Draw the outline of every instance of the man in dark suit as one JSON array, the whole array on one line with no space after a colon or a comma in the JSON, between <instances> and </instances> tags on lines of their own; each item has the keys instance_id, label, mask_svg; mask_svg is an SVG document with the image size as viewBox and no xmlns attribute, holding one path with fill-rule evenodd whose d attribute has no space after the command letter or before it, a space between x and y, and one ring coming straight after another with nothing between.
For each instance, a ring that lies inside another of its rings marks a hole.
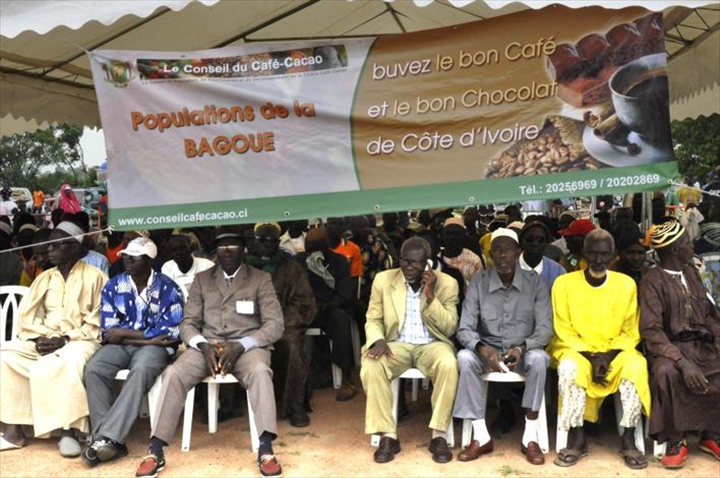
<instances>
[{"instance_id":1,"label":"man in dark suit","mask_svg":"<svg viewBox=\"0 0 720 478\"><path fill-rule=\"evenodd\" d=\"M180 335L189 348L163 374L159 403L148 453L136 472L136 477L155 477L165 466L163 449L173 437L187 392L207 376L233 374L247 390L254 413L260 441L257 462L262 476L281 476L282 470L273 452L271 443L277 436L276 411L271 368L271 345L282 337L284 326L282 311L269 274L244 264L243 240L241 234L229 228L221 228L216 238L217 265L197 275L189 292L183 321L180 326Z\"/></svg>"}]
</instances>

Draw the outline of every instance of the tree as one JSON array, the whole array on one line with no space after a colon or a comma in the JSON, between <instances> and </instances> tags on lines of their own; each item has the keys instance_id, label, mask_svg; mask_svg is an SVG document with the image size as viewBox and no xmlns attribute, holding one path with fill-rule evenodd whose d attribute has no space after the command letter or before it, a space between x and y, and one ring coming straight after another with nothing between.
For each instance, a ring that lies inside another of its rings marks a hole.
<instances>
[{"instance_id":1,"label":"tree","mask_svg":"<svg viewBox=\"0 0 720 478\"><path fill-rule=\"evenodd\" d=\"M64 124L44 130L5 137L0 140L0 183L4 185L20 186L32 188L45 176L68 176L72 183L79 186L85 178L86 172L80 141L83 131L82 126ZM57 188L60 184L53 184L52 189Z\"/></svg>"},{"instance_id":2,"label":"tree","mask_svg":"<svg viewBox=\"0 0 720 478\"><path fill-rule=\"evenodd\" d=\"M720 113L709 116L701 116L695 119L686 119L682 121L674 121L671 125L674 149L678 164L679 173L693 177L697 177L701 183L706 180L708 173L715 168L720 157Z\"/></svg>"}]
</instances>

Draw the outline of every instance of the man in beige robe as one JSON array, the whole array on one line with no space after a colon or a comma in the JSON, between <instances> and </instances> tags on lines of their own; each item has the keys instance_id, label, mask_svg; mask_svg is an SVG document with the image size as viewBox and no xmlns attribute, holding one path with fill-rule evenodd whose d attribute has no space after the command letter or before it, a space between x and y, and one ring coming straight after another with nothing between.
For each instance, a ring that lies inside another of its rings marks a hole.
<instances>
[{"instance_id":1,"label":"man in beige robe","mask_svg":"<svg viewBox=\"0 0 720 478\"><path fill-rule=\"evenodd\" d=\"M0 421L6 426L0 440L0 450L18 449L26 444L26 438L22 429L23 424L34 426L34 436L39 437L61 429L60 454L66 457L79 456L81 449L74 434L76 430L85 433L89 431L88 409L85 391L82 380L84 367L100 344L100 293L108 277L99 269L82 262L81 228L68 221L60 223L50 236L50 240L58 240L49 245L48 251L51 262L57 265L38 276L20 305L18 337L0 346Z\"/></svg>"}]
</instances>

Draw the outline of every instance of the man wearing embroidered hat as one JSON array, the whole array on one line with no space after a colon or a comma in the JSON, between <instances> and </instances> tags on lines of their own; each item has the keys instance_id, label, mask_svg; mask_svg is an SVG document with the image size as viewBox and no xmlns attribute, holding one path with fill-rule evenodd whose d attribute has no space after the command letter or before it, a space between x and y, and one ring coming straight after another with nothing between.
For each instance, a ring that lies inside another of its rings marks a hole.
<instances>
[{"instance_id":1,"label":"man wearing embroidered hat","mask_svg":"<svg viewBox=\"0 0 720 478\"><path fill-rule=\"evenodd\" d=\"M588 264L582 254L584 240L588 233L596 229L594 225L589 219L575 219L567 228L558 230L558 234L564 237L568 252L558 262L569 272L586 269Z\"/></svg>"},{"instance_id":2,"label":"man wearing embroidered hat","mask_svg":"<svg viewBox=\"0 0 720 478\"><path fill-rule=\"evenodd\" d=\"M552 315L548 285L535 272L523 270L519 265L520 248L516 232L506 228L499 228L492 233L491 251L494 267L475 276L470 284L463 306L457 338L465 348L458 353L459 383L453 413L454 417L472 420L474 441L457 456L460 461L472 461L493 450L493 442L489 435L485 422L487 382L480 375L490 372L516 371L526 376L522 405L525 410L526 424L520 448L529 463L539 465L544 463L544 457L538 442L537 427L538 413L543 397L549 358L544 349L552 335Z\"/></svg>"},{"instance_id":3,"label":"man wearing embroidered hat","mask_svg":"<svg viewBox=\"0 0 720 478\"><path fill-rule=\"evenodd\" d=\"M553 322L555 334L548 348L551 358L551 366L558 370L558 384L562 405L558 418L558 430L568 432L566 447L560 450L554 463L562 467L572 466L588 455L588 445L583 429L583 421L597 422L600 408L606 396L619 392L623 411L620 424L624 429L621 439L620 453L626 466L632 469L647 468L647 458L636 448L634 434L643 413L649 416L650 402L646 359L635 349L640 340L638 323L639 315L635 282L630 277L607 269L614 253L614 241L609 232L599 228L588 233L584 240L583 255L588 264L588 268L565 274L557 278L552 289Z\"/></svg>"},{"instance_id":4,"label":"man wearing embroidered hat","mask_svg":"<svg viewBox=\"0 0 720 478\"><path fill-rule=\"evenodd\" d=\"M272 355L272 366L276 391L281 404L280 416L289 418L291 426L304 427L311 423L304 404L310 361L305 345L305 330L312 323L316 312L315 300L305 269L286 252L280 249L280 225L275 222L265 222L254 225L255 246L254 254L245 256L246 263L271 274L274 287L283 312L285 326L282 339L275 343L275 349Z\"/></svg>"},{"instance_id":5,"label":"man wearing embroidered hat","mask_svg":"<svg viewBox=\"0 0 720 478\"><path fill-rule=\"evenodd\" d=\"M464 247L466 232L466 227L462 217L458 216L448 217L444 222L441 235L441 251L438 258L448 266L459 270L465 279L465 289L475 274L483 270L483 264L481 258L470 250Z\"/></svg>"},{"instance_id":6,"label":"man wearing embroidered hat","mask_svg":"<svg viewBox=\"0 0 720 478\"><path fill-rule=\"evenodd\" d=\"M690 432L700 432L700 450L720 460L720 335L720 315L717 306L703 286L699 275L692 263L693 248L687 233L677 220L672 219L653 228L649 235L651 245L659 257L658 266L650 269L641 280L640 297L641 317L640 321L641 333L649 354L653 414L650 418L649 433L652 438L667 445L661 464L667 468L682 468L688 453L687 437Z\"/></svg>"},{"instance_id":7,"label":"man wearing embroidered hat","mask_svg":"<svg viewBox=\"0 0 720 478\"><path fill-rule=\"evenodd\" d=\"M32 284L20 307L18 339L3 343L0 349L0 421L7 425L0 440L0 450L19 448L27 444L21 425L33 425L35 437L43 437L56 430L62 430L59 448L62 456L73 457L80 455L81 449L74 432L88 433L88 408L82 377L84 366L99 346L101 290L108 278L101 271L80 261L82 247L78 236L82 231L78 226L68 222L61 222L50 235L49 258L55 266L39 275Z\"/></svg>"},{"instance_id":8,"label":"man wearing embroidered hat","mask_svg":"<svg viewBox=\"0 0 720 478\"><path fill-rule=\"evenodd\" d=\"M84 376L92 429L92 442L81 455L86 465L93 466L125 456L128 452L125 441L144 397L177 350L179 331L178 327L183 315L184 300L179 287L170 277L152 271L152 263L157 254L157 248L151 239L140 237L131 241L119 254L123 256L125 272L109 280L102 292L101 325L103 332L103 345L90 361L85 369ZM131 370L119 395L116 399L114 389L116 373L123 369Z\"/></svg>"},{"instance_id":9,"label":"man wearing embroidered hat","mask_svg":"<svg viewBox=\"0 0 720 478\"><path fill-rule=\"evenodd\" d=\"M188 391L208 376L233 374L246 389L253 409L260 443L258 451L257 464L263 476L281 476L282 470L273 452L272 441L277 437L276 408L270 364L272 344L281 338L284 326L281 308L269 274L244 264L244 243L242 233L234 227L219 227L215 242L217 253L217 265L197 275L190 289L179 333L188 348L163 374L158 408L147 455L143 459L136 472L136 477L155 477L166 465L163 449L173 439Z\"/></svg>"}]
</instances>

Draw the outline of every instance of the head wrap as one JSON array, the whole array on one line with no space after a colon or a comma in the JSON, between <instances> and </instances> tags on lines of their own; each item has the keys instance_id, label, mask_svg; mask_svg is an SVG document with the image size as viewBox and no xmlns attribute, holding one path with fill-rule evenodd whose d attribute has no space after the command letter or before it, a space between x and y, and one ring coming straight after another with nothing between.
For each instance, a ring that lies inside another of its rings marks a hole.
<instances>
[{"instance_id":1,"label":"head wrap","mask_svg":"<svg viewBox=\"0 0 720 478\"><path fill-rule=\"evenodd\" d=\"M648 232L651 247L658 249L666 247L670 245L674 242L685 232L685 228L676 219L672 219L658 225L654 225Z\"/></svg>"},{"instance_id":2,"label":"head wrap","mask_svg":"<svg viewBox=\"0 0 720 478\"><path fill-rule=\"evenodd\" d=\"M84 231L81 227L74 223L69 221L63 221L54 229L62 231L70 235L74 239L82 244Z\"/></svg>"}]
</instances>

